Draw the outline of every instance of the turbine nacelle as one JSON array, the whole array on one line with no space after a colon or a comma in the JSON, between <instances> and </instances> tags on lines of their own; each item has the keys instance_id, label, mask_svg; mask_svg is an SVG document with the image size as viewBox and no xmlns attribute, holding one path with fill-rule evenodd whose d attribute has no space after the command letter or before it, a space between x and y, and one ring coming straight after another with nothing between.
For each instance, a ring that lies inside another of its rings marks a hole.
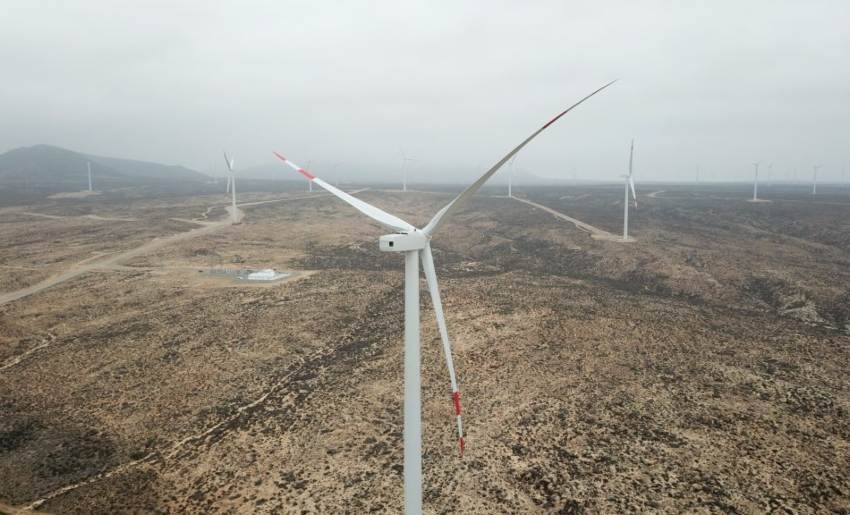
<instances>
[{"instance_id":1,"label":"turbine nacelle","mask_svg":"<svg viewBox=\"0 0 850 515\"><path fill-rule=\"evenodd\" d=\"M418 250L422 250L427 246L429 239L423 232L417 229L408 233L400 233L384 235L379 238L379 250L386 252L402 252Z\"/></svg>"}]
</instances>

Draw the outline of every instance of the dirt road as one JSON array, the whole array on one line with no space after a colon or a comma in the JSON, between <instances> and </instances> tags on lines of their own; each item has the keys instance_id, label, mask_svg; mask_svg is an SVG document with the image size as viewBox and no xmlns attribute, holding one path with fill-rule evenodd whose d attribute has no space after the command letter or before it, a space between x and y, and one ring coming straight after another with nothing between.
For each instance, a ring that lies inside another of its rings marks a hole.
<instances>
[{"instance_id":1,"label":"dirt road","mask_svg":"<svg viewBox=\"0 0 850 515\"><path fill-rule=\"evenodd\" d=\"M222 221L204 223L201 227L185 232L162 238L156 238L138 247L119 253L98 261L91 262L91 257L72 266L67 270L29 287L16 291L0 294L0 306L39 292L99 268L120 264L120 262L174 243L206 234L219 230L230 225L230 219Z\"/></svg>"},{"instance_id":2,"label":"dirt road","mask_svg":"<svg viewBox=\"0 0 850 515\"><path fill-rule=\"evenodd\" d=\"M51 219L65 219L84 218L102 221L136 222L138 220L134 218L127 218L107 217L91 214L75 216L71 215L55 215L26 211L19 211L20 214L30 216Z\"/></svg>"},{"instance_id":3,"label":"dirt road","mask_svg":"<svg viewBox=\"0 0 850 515\"><path fill-rule=\"evenodd\" d=\"M622 237L608 232L574 218L570 217L543 205L524 199L516 197L510 197L516 200L547 212L556 217L572 223L581 230L590 233L592 238L596 239L623 242Z\"/></svg>"},{"instance_id":4,"label":"dirt road","mask_svg":"<svg viewBox=\"0 0 850 515\"><path fill-rule=\"evenodd\" d=\"M190 220L184 221L201 225L201 227L185 232L162 238L155 238L149 242L140 246L98 261L89 258L73 265L67 270L21 290L0 294L0 306L39 292L94 270L114 267L123 261L168 245L210 233L231 225L230 215L225 219L213 222ZM276 202L291 200L302 200L327 195L329 194L320 192L312 194L239 204L239 208L255 206ZM67 218L63 216L27 212L23 214L49 218ZM101 217L94 215L86 215L86 217L101 220L126 221L133 221L130 219L121 219ZM244 218L244 212L237 208L239 222ZM354 194L367 190L364 188L350 192ZM229 214L230 206L225 206Z\"/></svg>"}]
</instances>

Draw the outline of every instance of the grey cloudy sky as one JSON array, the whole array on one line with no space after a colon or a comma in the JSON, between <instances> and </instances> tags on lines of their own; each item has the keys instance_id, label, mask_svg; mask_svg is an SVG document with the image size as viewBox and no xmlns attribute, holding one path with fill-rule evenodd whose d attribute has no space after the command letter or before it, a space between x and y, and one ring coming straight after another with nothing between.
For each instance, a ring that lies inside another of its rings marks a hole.
<instances>
[{"instance_id":1,"label":"grey cloudy sky","mask_svg":"<svg viewBox=\"0 0 850 515\"><path fill-rule=\"evenodd\" d=\"M158 2L5 0L0 17L0 61L2 65L0 151L44 142L91 153L181 164L203 170L224 167L219 152L227 147L242 166L271 163L273 148L304 164L311 160L318 174L341 161L340 174L352 178L363 169L390 170L400 164L399 145L418 159L416 175L448 173L465 180L493 162L558 111L610 79L621 81L576 110L523 151L516 165L542 176L614 179L626 167L629 138L636 137L636 174L645 180L690 179L699 162L707 179L749 178L754 160L773 163L778 178L797 166L801 177L810 173L813 162L823 163L821 177L839 179L843 165L850 163L850 1L473 2L208 2Z\"/></svg>"}]
</instances>

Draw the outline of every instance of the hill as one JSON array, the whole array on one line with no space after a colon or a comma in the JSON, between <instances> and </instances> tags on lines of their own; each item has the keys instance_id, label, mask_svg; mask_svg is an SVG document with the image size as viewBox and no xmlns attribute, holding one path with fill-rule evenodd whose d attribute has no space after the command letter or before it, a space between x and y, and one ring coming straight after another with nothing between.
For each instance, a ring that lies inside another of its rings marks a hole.
<instances>
[{"instance_id":1,"label":"hill","mask_svg":"<svg viewBox=\"0 0 850 515\"><path fill-rule=\"evenodd\" d=\"M0 155L0 183L7 185L23 184L34 185L44 184L69 189L82 189L87 187L87 164L91 163L92 173L98 187L117 187L151 183L163 180L186 181L203 181L209 177L186 167L84 154L63 148L47 145L17 148Z\"/></svg>"}]
</instances>

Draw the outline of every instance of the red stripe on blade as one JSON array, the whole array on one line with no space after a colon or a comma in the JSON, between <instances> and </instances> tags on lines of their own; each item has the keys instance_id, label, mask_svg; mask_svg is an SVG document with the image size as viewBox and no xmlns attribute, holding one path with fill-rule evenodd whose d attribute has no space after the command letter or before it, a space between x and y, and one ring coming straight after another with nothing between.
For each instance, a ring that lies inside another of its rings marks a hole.
<instances>
[{"instance_id":1,"label":"red stripe on blade","mask_svg":"<svg viewBox=\"0 0 850 515\"><path fill-rule=\"evenodd\" d=\"M315 176L305 169L301 168L298 168L297 172L299 172L306 177L311 180L315 179Z\"/></svg>"},{"instance_id":2,"label":"red stripe on blade","mask_svg":"<svg viewBox=\"0 0 850 515\"><path fill-rule=\"evenodd\" d=\"M547 128L555 122L567 112L565 111L556 116L543 126L543 129Z\"/></svg>"},{"instance_id":3,"label":"red stripe on blade","mask_svg":"<svg viewBox=\"0 0 850 515\"><path fill-rule=\"evenodd\" d=\"M460 395L459 391L453 393L453 400L456 411L456 415L460 415L461 413L460 399Z\"/></svg>"}]
</instances>

